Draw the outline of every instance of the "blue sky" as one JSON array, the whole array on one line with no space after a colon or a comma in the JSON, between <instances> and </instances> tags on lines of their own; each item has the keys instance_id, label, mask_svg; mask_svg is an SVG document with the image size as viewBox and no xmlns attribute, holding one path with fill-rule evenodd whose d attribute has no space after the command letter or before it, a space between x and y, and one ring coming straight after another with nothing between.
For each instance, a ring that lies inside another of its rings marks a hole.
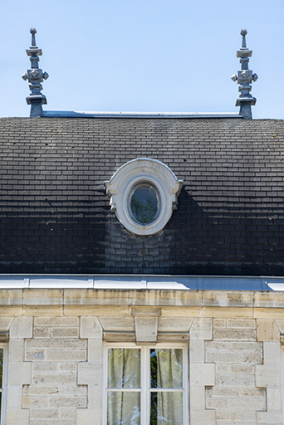
<instances>
[{"instance_id":1,"label":"blue sky","mask_svg":"<svg viewBox=\"0 0 284 425\"><path fill-rule=\"evenodd\" d=\"M39 66L49 74L49 79L43 83L43 93L47 98L46 110L165 112L238 112L234 102L238 96L238 86L229 78L241 68L235 52L241 45L240 31L244 26L248 30L247 45L254 51L249 66L260 78L253 84L252 95L257 98L257 104L253 108L253 118L284 118L284 0L260 0L256 2L241 0L230 2L226 0L76 0L52 0L37 2L26 0L0 0L1 62L1 92L0 116L29 116L30 107L26 105L25 99L29 92L28 83L20 77L28 69L30 63L25 51L30 45L30 27L35 26L37 30L37 44L43 51Z\"/></svg>"}]
</instances>

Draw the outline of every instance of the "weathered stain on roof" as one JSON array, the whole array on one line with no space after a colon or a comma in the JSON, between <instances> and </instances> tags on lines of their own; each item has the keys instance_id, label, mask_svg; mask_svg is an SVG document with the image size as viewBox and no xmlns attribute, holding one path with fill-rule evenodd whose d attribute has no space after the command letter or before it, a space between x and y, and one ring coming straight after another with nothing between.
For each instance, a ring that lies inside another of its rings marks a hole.
<instances>
[{"instance_id":1,"label":"weathered stain on roof","mask_svg":"<svg viewBox=\"0 0 284 425\"><path fill-rule=\"evenodd\" d=\"M283 275L284 257L284 205L283 201L284 177L283 163L284 153L284 120L184 119L68 118L6 118L0 120L0 154L1 168L0 228L1 234L0 259L0 273L105 273L214 274ZM179 206L163 232L154 236L141 238L131 235L123 228L110 208L103 184L122 164L139 157L146 157L156 159L168 165L179 179L184 180L184 186L179 197Z\"/></svg>"}]
</instances>

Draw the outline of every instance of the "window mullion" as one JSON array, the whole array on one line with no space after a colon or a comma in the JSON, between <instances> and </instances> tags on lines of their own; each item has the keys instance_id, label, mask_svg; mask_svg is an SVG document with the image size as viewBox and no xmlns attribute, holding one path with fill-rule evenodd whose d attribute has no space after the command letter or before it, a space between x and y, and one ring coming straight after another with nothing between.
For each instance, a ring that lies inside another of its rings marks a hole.
<instances>
[{"instance_id":1,"label":"window mullion","mask_svg":"<svg viewBox=\"0 0 284 425\"><path fill-rule=\"evenodd\" d=\"M141 425L149 424L149 420L148 417L149 417L148 410L149 412L148 403L148 399L149 373L148 371L149 367L147 359L148 350L147 347L142 346L141 349Z\"/></svg>"}]
</instances>

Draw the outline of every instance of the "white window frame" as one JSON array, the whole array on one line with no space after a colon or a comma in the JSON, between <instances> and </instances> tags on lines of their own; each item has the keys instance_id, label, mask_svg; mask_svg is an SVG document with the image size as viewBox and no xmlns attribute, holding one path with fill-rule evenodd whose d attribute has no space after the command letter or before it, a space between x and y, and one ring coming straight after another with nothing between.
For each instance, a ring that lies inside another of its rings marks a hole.
<instances>
[{"instance_id":1,"label":"white window frame","mask_svg":"<svg viewBox=\"0 0 284 425\"><path fill-rule=\"evenodd\" d=\"M8 363L8 344L6 343L0 343L0 349L4 348L2 349L4 350L3 355L3 364L2 383L2 387L0 390L1 393L2 391L1 410L1 414L0 423L1 425L5 425L6 421L6 410L7 390L7 383Z\"/></svg>"},{"instance_id":2,"label":"white window frame","mask_svg":"<svg viewBox=\"0 0 284 425\"><path fill-rule=\"evenodd\" d=\"M103 412L102 417L103 421L103 425L107 425L107 401L108 379L108 348L134 348L141 350L141 374L140 372L141 380L141 390L140 388L141 398L140 406L141 408L140 425L149 425L150 415L150 393L158 390L155 388L151 389L150 384L150 349L161 348L167 349L178 348L183 350L183 423L179 425L184 425L188 424L189 418L189 409L188 405L189 395L189 378L188 355L188 346L183 343L161 343L145 345L141 345L133 343L104 343L104 356L103 379ZM175 391L172 389L162 389L162 391ZM181 392L180 388L175 390ZM136 390L130 389L128 391L134 391Z\"/></svg>"}]
</instances>

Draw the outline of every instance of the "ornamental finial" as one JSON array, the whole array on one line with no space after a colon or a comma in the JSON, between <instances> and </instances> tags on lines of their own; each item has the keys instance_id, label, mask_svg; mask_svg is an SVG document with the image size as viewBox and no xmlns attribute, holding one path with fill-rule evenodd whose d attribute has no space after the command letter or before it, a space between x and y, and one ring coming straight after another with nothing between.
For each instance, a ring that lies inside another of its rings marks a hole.
<instances>
[{"instance_id":1,"label":"ornamental finial","mask_svg":"<svg viewBox=\"0 0 284 425\"><path fill-rule=\"evenodd\" d=\"M246 48L246 40L247 30L244 28L242 29L240 34L242 35L242 48Z\"/></svg>"},{"instance_id":2,"label":"ornamental finial","mask_svg":"<svg viewBox=\"0 0 284 425\"><path fill-rule=\"evenodd\" d=\"M236 73L230 78L239 84L240 95L236 102L236 106L240 106L240 115L242 115L244 119L252 119L251 105L255 105L256 99L252 97L250 93L252 86L250 85L253 81L255 82L258 78L257 74L253 74L251 70L249 70L249 59L252 55L252 50L249 50L246 45L246 38L247 32L246 28L241 30L242 40L242 47L237 52L237 57L240 57L241 69L236 76Z\"/></svg>"},{"instance_id":3,"label":"ornamental finial","mask_svg":"<svg viewBox=\"0 0 284 425\"><path fill-rule=\"evenodd\" d=\"M37 32L35 28L33 26L30 30L30 32L32 35L32 40L31 45L32 47L36 47L36 44L35 35Z\"/></svg>"},{"instance_id":4,"label":"ornamental finial","mask_svg":"<svg viewBox=\"0 0 284 425\"><path fill-rule=\"evenodd\" d=\"M39 56L42 55L42 50L36 46L36 40L35 35L37 32L33 26L30 30L32 37L30 49L26 50L27 54L30 58L31 64L31 68L25 73L21 76L24 80L28 80L30 84L29 86L31 91L30 95L26 98L27 104L31 104L31 108L30 117L38 117L43 115L42 105L47 103L45 96L41 94L42 87L41 82L49 77L47 73L42 71L38 66Z\"/></svg>"}]
</instances>

